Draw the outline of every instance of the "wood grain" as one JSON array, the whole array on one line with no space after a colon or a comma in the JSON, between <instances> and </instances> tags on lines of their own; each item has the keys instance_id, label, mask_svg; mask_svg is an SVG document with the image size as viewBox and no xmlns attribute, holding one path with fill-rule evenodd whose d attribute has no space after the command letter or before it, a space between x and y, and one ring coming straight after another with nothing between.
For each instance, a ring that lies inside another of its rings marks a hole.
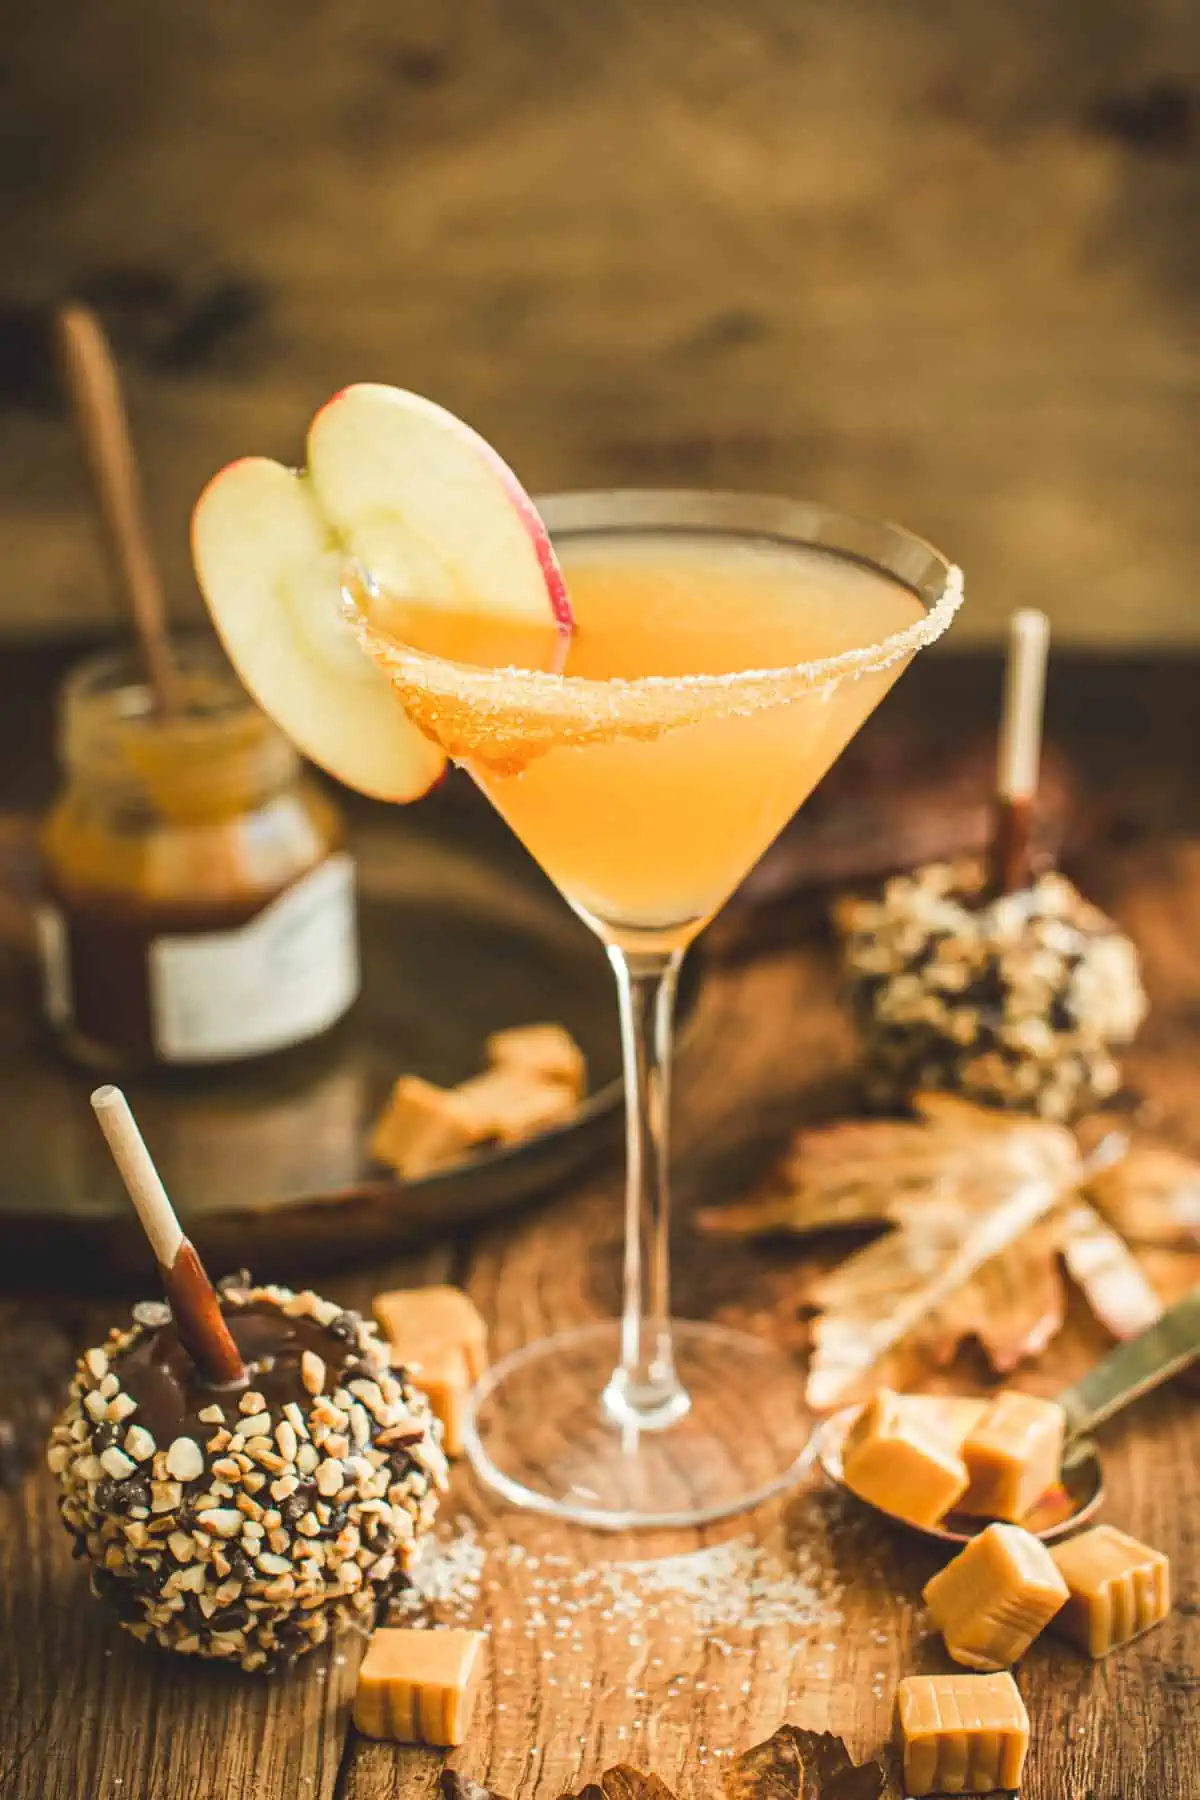
<instances>
[{"instance_id":1,"label":"wood grain","mask_svg":"<svg viewBox=\"0 0 1200 1800\"><path fill-rule=\"evenodd\" d=\"M80 1800L81 1795L112 1796L112 1800L215 1800L224 1796L320 1798L334 1793L345 1746L349 1708L361 1645L353 1638L314 1652L309 1665L270 1681L241 1681L222 1668L193 1666L148 1652L114 1624L88 1592L86 1571L71 1556L70 1541L58 1518L52 1483L41 1469L14 1495L0 1495L0 1690L0 1797L42 1794L46 1800ZM451 1259L445 1249L381 1266L376 1275L328 1288L348 1304L366 1304L377 1280L396 1286L445 1278ZM71 1332L80 1348L101 1338L115 1311L111 1305L74 1311Z\"/></svg>"},{"instance_id":2,"label":"wood grain","mask_svg":"<svg viewBox=\"0 0 1200 1800\"><path fill-rule=\"evenodd\" d=\"M599 0L567 7L550 0L315 0L132 8L118 33L88 0L20 10L5 40L5 258L0 319L0 503L6 569L0 624L25 633L112 617L77 459L40 350L47 305L73 291L97 305L122 357L156 536L176 614L198 614L185 537L193 499L218 465L252 451L294 458L314 408L349 379L400 381L430 392L486 432L535 490L613 483L727 485L805 494L905 522L952 553L970 573L970 605L955 633L996 638L1013 604L1045 606L1060 640L1133 644L1197 637L1188 579L1195 561L1197 97L1200 14L1176 0L1020 0L986 8L939 0L798 7L790 0Z\"/></svg>"},{"instance_id":3,"label":"wood grain","mask_svg":"<svg viewBox=\"0 0 1200 1800\"><path fill-rule=\"evenodd\" d=\"M900 1674L944 1667L918 1601L937 1556L907 1536L881 1529L850 1503L812 1488L699 1538L639 1540L581 1534L499 1508L459 1470L443 1517L473 1520L489 1556L477 1613L492 1631L491 1671L474 1732L453 1763L519 1800L555 1800L618 1760L649 1762L689 1800L715 1797L729 1754L763 1738L783 1719L843 1733L856 1757L878 1753L888 1731L891 1693ZM274 1684L164 1663L125 1639L88 1595L56 1518L48 1479L40 1473L0 1505L0 1795L3 1800L141 1800L432 1800L442 1759L433 1753L366 1743L346 1728L346 1704L359 1647L353 1641ZM688 1230L688 1212L741 1192L794 1125L848 1103L852 1049L826 949L805 912L781 909L754 954L715 959L677 1080L678 1301L681 1312L751 1325L799 1348L805 1338L795 1299L811 1266L808 1246L718 1244ZM1171 1554L1179 1603L1165 1626L1098 1667L1048 1637L1020 1666L1035 1739L1022 1800L1192 1800L1200 1790L1200 1444L1194 1395L1181 1387L1155 1396L1104 1433L1110 1519ZM1117 836L1089 851L1088 885L1138 931L1155 1012L1127 1067L1130 1084L1167 1140L1200 1153L1200 982L1194 940L1200 893L1200 799L1194 786L1200 664L1145 668L1079 664L1053 688L1051 714L1076 760L1106 795ZM384 1282L462 1279L491 1319L496 1350L613 1310L619 1281L619 1183L612 1168L556 1200L502 1223L462 1232L422 1258L339 1275L312 1268L314 1283L357 1305ZM648 1597L636 1620L547 1598L546 1582L606 1564L750 1536L774 1562L820 1587L799 1624L703 1630L683 1598ZM958 717L973 718L997 671L965 664L912 675L892 704L941 716L950 756ZM1100 1329L1075 1299L1063 1334L1024 1379L1049 1393L1081 1372L1105 1347ZM53 1308L76 1343L97 1329L97 1308ZM945 1386L977 1381L981 1371L968 1357L937 1378Z\"/></svg>"}]
</instances>

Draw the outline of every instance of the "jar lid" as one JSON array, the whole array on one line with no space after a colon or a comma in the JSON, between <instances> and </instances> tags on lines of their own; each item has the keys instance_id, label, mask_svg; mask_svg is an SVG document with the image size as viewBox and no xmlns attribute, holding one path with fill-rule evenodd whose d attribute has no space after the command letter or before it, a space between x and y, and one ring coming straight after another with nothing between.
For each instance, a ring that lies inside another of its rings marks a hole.
<instances>
[{"instance_id":1,"label":"jar lid","mask_svg":"<svg viewBox=\"0 0 1200 1800\"><path fill-rule=\"evenodd\" d=\"M215 818L250 810L296 777L300 758L288 739L246 693L214 639L183 637L174 646L182 705L170 716L159 712L140 660L132 649L101 653L77 665L64 681L60 697L59 738L61 758L71 782L124 804L141 805L171 819Z\"/></svg>"}]
</instances>

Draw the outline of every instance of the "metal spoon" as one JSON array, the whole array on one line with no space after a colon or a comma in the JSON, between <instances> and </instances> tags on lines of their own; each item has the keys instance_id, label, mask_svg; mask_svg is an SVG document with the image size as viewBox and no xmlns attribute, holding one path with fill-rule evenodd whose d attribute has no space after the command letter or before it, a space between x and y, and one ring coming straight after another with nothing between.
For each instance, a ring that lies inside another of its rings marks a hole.
<instances>
[{"instance_id":1,"label":"metal spoon","mask_svg":"<svg viewBox=\"0 0 1200 1800\"><path fill-rule=\"evenodd\" d=\"M1103 1470L1091 1431L1191 1364L1200 1354L1200 1291L1200 1287L1166 1312L1149 1329L1115 1348L1078 1382L1055 1397L1067 1417L1059 1486L1051 1490L1020 1523L1043 1541L1053 1541L1074 1531L1093 1518L1104 1500ZM853 1405L829 1416L816 1434L817 1459L829 1482L848 1491L843 1466L843 1444L861 1409ZM934 1540L962 1545L985 1529L991 1521L953 1512L931 1527L920 1527L862 1499L861 1504Z\"/></svg>"}]
</instances>

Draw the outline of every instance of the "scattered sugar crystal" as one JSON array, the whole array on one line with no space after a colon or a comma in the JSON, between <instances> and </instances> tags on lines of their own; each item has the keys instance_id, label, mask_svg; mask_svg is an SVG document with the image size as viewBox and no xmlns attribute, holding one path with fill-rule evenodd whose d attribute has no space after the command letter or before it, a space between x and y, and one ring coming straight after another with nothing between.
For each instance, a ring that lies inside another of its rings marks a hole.
<instances>
[{"instance_id":1,"label":"scattered sugar crystal","mask_svg":"<svg viewBox=\"0 0 1200 1800\"><path fill-rule=\"evenodd\" d=\"M721 1633L747 1633L778 1626L837 1627L841 1617L837 1584L820 1539L794 1548L785 1556L744 1536L689 1552L628 1562L595 1562L580 1569L563 1556L540 1557L524 1545L485 1542L469 1519L459 1518L420 1542L407 1586L392 1603L400 1617L434 1618L443 1625L475 1623L488 1561L514 1574L523 1604L517 1619L501 1618L495 1628L519 1632L531 1640L548 1630L563 1648L580 1643L574 1629L588 1619L636 1647L648 1642L644 1629L630 1633L631 1622L644 1627L676 1619L682 1606L695 1632L711 1639L718 1654L729 1656L745 1644L729 1642ZM552 1661L558 1652L542 1648L541 1661Z\"/></svg>"}]
</instances>

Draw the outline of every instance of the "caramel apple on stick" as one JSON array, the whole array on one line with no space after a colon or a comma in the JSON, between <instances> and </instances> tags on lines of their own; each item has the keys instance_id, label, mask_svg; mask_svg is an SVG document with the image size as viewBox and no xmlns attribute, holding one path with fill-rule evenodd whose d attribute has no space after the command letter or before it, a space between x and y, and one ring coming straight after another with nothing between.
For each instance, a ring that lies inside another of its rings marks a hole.
<instances>
[{"instance_id":1,"label":"caramel apple on stick","mask_svg":"<svg viewBox=\"0 0 1200 1800\"><path fill-rule=\"evenodd\" d=\"M241 1355L224 1319L215 1290L190 1240L185 1236L123 1093L113 1085L104 1085L93 1092L91 1102L118 1169L156 1257L165 1293L184 1347L211 1382L232 1387L245 1383L247 1378Z\"/></svg>"},{"instance_id":2,"label":"caramel apple on stick","mask_svg":"<svg viewBox=\"0 0 1200 1800\"><path fill-rule=\"evenodd\" d=\"M1006 894L1029 887L1033 876L1033 813L1039 778L1046 670L1049 640L1049 620L1043 612L1024 608L1011 615L1005 689L998 750L997 777L997 814L994 856L997 889Z\"/></svg>"}]
</instances>

